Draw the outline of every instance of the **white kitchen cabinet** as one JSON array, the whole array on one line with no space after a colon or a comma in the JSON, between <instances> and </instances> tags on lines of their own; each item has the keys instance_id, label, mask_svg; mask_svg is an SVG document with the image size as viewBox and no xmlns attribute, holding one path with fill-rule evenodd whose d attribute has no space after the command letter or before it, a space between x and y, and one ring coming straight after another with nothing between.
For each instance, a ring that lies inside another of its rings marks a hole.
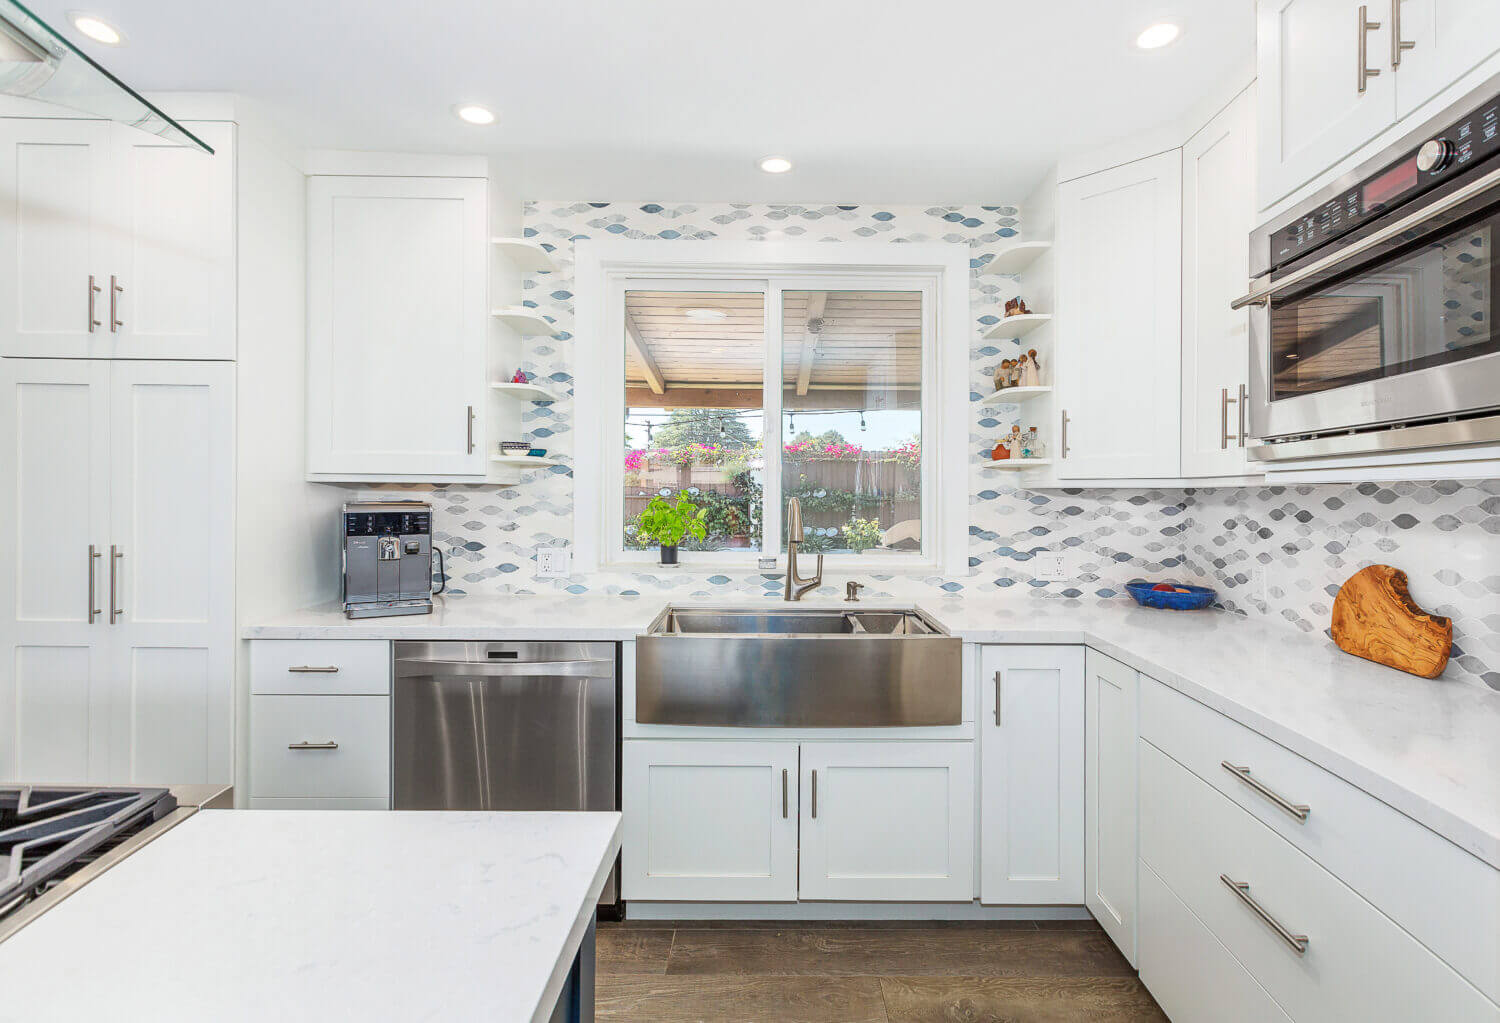
<instances>
[{"instance_id":1,"label":"white kitchen cabinet","mask_svg":"<svg viewBox=\"0 0 1500 1023\"><path fill-rule=\"evenodd\" d=\"M1403 118L1440 93L1464 74L1500 50L1500 5L1491 0L1388 0L1371 9L1390 16L1399 8L1401 39L1414 44L1402 53L1396 76L1396 117Z\"/></svg>"},{"instance_id":2,"label":"white kitchen cabinet","mask_svg":"<svg viewBox=\"0 0 1500 1023\"><path fill-rule=\"evenodd\" d=\"M1181 296L1181 153L1174 150L1061 183L1058 192L1058 340L1056 392L1061 415L1056 476L1061 479L1176 478L1180 465Z\"/></svg>"},{"instance_id":3,"label":"white kitchen cabinet","mask_svg":"<svg viewBox=\"0 0 1500 1023\"><path fill-rule=\"evenodd\" d=\"M0 557L0 660L17 668L0 676L0 706L16 727L0 730L0 778L123 783L222 782L230 778L233 653L233 367L222 363L0 359L0 492L6 495L12 532Z\"/></svg>"},{"instance_id":4,"label":"white kitchen cabinet","mask_svg":"<svg viewBox=\"0 0 1500 1023\"><path fill-rule=\"evenodd\" d=\"M1244 408L1248 384L1248 310L1233 311L1229 304L1244 291L1250 274L1247 238L1254 225L1255 88L1251 86L1188 141L1183 148L1182 476L1187 477L1239 476L1247 473L1248 410Z\"/></svg>"},{"instance_id":5,"label":"white kitchen cabinet","mask_svg":"<svg viewBox=\"0 0 1500 1023\"><path fill-rule=\"evenodd\" d=\"M622 752L622 804L624 819L620 888L625 899L644 900L792 902L798 898L798 745L794 742L725 742L626 740Z\"/></svg>"},{"instance_id":6,"label":"white kitchen cabinet","mask_svg":"<svg viewBox=\"0 0 1500 1023\"><path fill-rule=\"evenodd\" d=\"M983 714L980 723L980 901L993 904L1079 904L1084 902L1084 648L1080 646L984 646L979 655Z\"/></svg>"},{"instance_id":7,"label":"white kitchen cabinet","mask_svg":"<svg viewBox=\"0 0 1500 1023\"><path fill-rule=\"evenodd\" d=\"M1132 965L1136 963L1138 885L1137 880L1138 851L1137 834L1138 805L1137 764L1138 720L1138 683L1136 671L1090 648L1085 657L1085 904Z\"/></svg>"},{"instance_id":8,"label":"white kitchen cabinet","mask_svg":"<svg viewBox=\"0 0 1500 1023\"><path fill-rule=\"evenodd\" d=\"M0 117L0 311L0 355L81 358L234 359L236 320L233 126L225 122L192 123L189 127L217 150L211 156L135 129L100 121Z\"/></svg>"},{"instance_id":9,"label":"white kitchen cabinet","mask_svg":"<svg viewBox=\"0 0 1500 1023\"><path fill-rule=\"evenodd\" d=\"M385 696L291 696L267 695L252 697L250 743L252 805L260 799L377 800L388 806L391 788L391 700ZM320 808L334 808L338 803L319 802Z\"/></svg>"},{"instance_id":10,"label":"white kitchen cabinet","mask_svg":"<svg viewBox=\"0 0 1500 1023\"><path fill-rule=\"evenodd\" d=\"M474 178L413 178L357 176L313 176L308 179L308 401L307 474L314 480L419 480L435 478L484 479L488 464L485 437L488 221L485 180Z\"/></svg>"},{"instance_id":11,"label":"white kitchen cabinet","mask_svg":"<svg viewBox=\"0 0 1500 1023\"><path fill-rule=\"evenodd\" d=\"M1397 76L1390 67L1390 17L1383 1L1367 5L1368 18L1381 26L1361 34L1358 20L1361 5L1353 0L1259 0L1257 31L1259 175L1260 208L1266 209L1384 131L1397 119ZM1359 89L1361 45L1365 67L1380 74L1363 77L1364 89Z\"/></svg>"},{"instance_id":12,"label":"white kitchen cabinet","mask_svg":"<svg viewBox=\"0 0 1500 1023\"><path fill-rule=\"evenodd\" d=\"M805 900L969 902L973 896L973 748L968 742L826 742L801 745L802 806L799 896Z\"/></svg>"}]
</instances>

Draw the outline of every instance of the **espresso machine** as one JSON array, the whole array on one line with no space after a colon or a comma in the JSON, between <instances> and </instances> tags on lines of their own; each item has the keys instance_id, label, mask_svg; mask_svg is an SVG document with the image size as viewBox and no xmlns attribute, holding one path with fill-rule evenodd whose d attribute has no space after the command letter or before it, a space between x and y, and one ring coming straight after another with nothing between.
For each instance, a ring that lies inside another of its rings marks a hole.
<instances>
[{"instance_id":1,"label":"espresso machine","mask_svg":"<svg viewBox=\"0 0 1500 1023\"><path fill-rule=\"evenodd\" d=\"M446 585L442 553L431 544L431 505L415 501L345 503L343 507L343 599L346 618L361 618L432 613L434 593L442 593ZM432 588L432 555L438 556L438 574L445 582L436 592Z\"/></svg>"}]
</instances>

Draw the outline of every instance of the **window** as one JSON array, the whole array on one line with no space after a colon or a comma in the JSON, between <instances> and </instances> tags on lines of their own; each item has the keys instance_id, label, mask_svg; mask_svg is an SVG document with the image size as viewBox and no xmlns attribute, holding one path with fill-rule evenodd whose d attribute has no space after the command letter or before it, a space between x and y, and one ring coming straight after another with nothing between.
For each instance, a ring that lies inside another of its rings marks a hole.
<instances>
[{"instance_id":1,"label":"window","mask_svg":"<svg viewBox=\"0 0 1500 1023\"><path fill-rule=\"evenodd\" d=\"M942 250L942 270L841 265L836 271L754 265L702 275L703 265L621 267L613 271L586 258L584 248L661 247L661 243L580 242L578 371L575 375L579 567L647 565L657 559L655 545L640 532L639 517L650 501L687 499L704 511L705 537L682 540L682 563L756 569L757 559L785 552L784 511L793 496L802 505L803 551L891 569L965 565L967 343L944 341L940 312L954 297L944 282L956 279L962 310L967 308L967 249L957 246L881 246L882 251ZM715 243L670 245L685 257ZM811 245L821 255L858 246Z\"/></svg>"}]
</instances>

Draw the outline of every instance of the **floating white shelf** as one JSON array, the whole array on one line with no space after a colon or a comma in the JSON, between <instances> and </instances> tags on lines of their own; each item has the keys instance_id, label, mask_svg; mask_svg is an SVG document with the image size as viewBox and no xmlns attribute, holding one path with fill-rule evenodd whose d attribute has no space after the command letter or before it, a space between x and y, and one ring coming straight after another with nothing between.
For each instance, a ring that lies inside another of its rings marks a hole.
<instances>
[{"instance_id":1,"label":"floating white shelf","mask_svg":"<svg viewBox=\"0 0 1500 1023\"><path fill-rule=\"evenodd\" d=\"M1014 275L1022 273L1038 258L1052 248L1052 241L1027 241L1017 243L1000 250L981 272L982 275Z\"/></svg>"},{"instance_id":2,"label":"floating white shelf","mask_svg":"<svg viewBox=\"0 0 1500 1023\"><path fill-rule=\"evenodd\" d=\"M1052 314L1029 313L1003 318L983 335L987 339L1018 339L1053 319Z\"/></svg>"},{"instance_id":3,"label":"floating white shelf","mask_svg":"<svg viewBox=\"0 0 1500 1023\"><path fill-rule=\"evenodd\" d=\"M1018 386L1008 388L988 394L980 399L979 405L1020 404L1052 392L1053 388L1049 386Z\"/></svg>"},{"instance_id":4,"label":"floating white shelf","mask_svg":"<svg viewBox=\"0 0 1500 1023\"><path fill-rule=\"evenodd\" d=\"M511 306L493 309L491 315L512 327L523 337L536 336L555 336L555 328L535 310L528 307Z\"/></svg>"},{"instance_id":5,"label":"floating white shelf","mask_svg":"<svg viewBox=\"0 0 1500 1023\"><path fill-rule=\"evenodd\" d=\"M489 385L494 391L533 401L556 401L557 397L545 388L531 383L493 382Z\"/></svg>"},{"instance_id":6,"label":"floating white shelf","mask_svg":"<svg viewBox=\"0 0 1500 1023\"><path fill-rule=\"evenodd\" d=\"M1051 460L1047 458L1013 458L1002 460L989 460L980 464L982 468L1016 472L1051 465Z\"/></svg>"},{"instance_id":7,"label":"floating white shelf","mask_svg":"<svg viewBox=\"0 0 1500 1023\"><path fill-rule=\"evenodd\" d=\"M535 457L527 455L491 455L490 461L499 464L522 468L541 468L563 464L559 459L544 457Z\"/></svg>"},{"instance_id":8,"label":"floating white shelf","mask_svg":"<svg viewBox=\"0 0 1500 1023\"><path fill-rule=\"evenodd\" d=\"M517 269L523 272L552 272L558 270L558 265L553 255L538 242L528 239L513 237L495 237L490 240L495 249L506 256Z\"/></svg>"}]
</instances>

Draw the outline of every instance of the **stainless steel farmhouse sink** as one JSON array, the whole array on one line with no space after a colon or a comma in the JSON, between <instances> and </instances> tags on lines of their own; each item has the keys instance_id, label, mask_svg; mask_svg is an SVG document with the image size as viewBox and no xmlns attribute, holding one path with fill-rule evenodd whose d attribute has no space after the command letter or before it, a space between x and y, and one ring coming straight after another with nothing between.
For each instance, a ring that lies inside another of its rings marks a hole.
<instances>
[{"instance_id":1,"label":"stainless steel farmhouse sink","mask_svg":"<svg viewBox=\"0 0 1500 1023\"><path fill-rule=\"evenodd\" d=\"M636 641L636 720L640 723L732 727L881 727L951 725L961 722L961 642L924 614L914 609L764 608L667 608Z\"/></svg>"}]
</instances>

